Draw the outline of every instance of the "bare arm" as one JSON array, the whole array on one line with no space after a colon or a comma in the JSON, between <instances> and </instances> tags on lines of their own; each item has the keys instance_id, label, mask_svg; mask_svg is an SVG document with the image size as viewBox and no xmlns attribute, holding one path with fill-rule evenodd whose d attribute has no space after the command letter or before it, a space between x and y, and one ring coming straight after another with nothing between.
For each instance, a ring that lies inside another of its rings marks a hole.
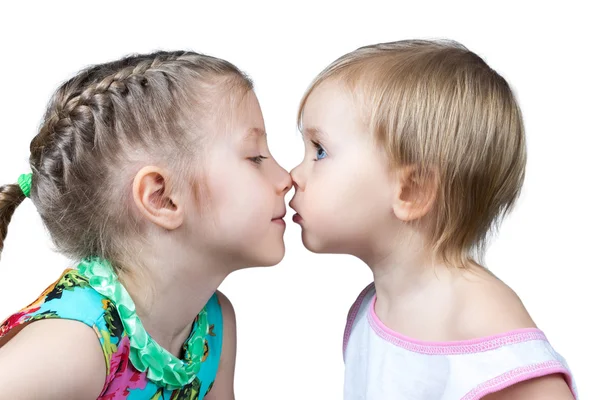
<instances>
[{"instance_id":1,"label":"bare arm","mask_svg":"<svg viewBox=\"0 0 600 400\"><path fill-rule=\"evenodd\" d=\"M221 306L223 318L223 341L220 362L215 382L212 389L205 398L207 400L234 400L234 376L236 356L236 321L234 309L230 301L222 293L217 292Z\"/></svg>"},{"instance_id":2,"label":"bare arm","mask_svg":"<svg viewBox=\"0 0 600 400\"><path fill-rule=\"evenodd\" d=\"M574 398L569 388L562 375L558 374L554 374L522 382L495 393L485 396L483 400L573 400Z\"/></svg>"},{"instance_id":3,"label":"bare arm","mask_svg":"<svg viewBox=\"0 0 600 400\"><path fill-rule=\"evenodd\" d=\"M49 319L34 322L26 326L0 349L0 400L58 399L96 399L102 391L106 377L106 364L98 338L93 329L80 322L68 320Z\"/></svg>"}]
</instances>

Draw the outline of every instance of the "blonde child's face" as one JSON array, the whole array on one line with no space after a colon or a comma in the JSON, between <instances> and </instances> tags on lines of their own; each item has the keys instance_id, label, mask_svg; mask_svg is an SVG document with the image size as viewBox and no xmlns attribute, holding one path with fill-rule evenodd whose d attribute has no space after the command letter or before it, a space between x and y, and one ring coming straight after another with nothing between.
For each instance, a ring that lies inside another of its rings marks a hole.
<instances>
[{"instance_id":1,"label":"blonde child's face","mask_svg":"<svg viewBox=\"0 0 600 400\"><path fill-rule=\"evenodd\" d=\"M291 174L295 188L295 194L289 205L297 212L293 219L301 226L303 243L310 251L319 252L352 254L360 257L366 257L386 240L385 232L390 230L395 221L392 206L394 191L385 154L377 148L363 123L355 101L347 89L341 83L326 81L318 86L310 95L303 111L302 123L305 146L305 157L301 164L292 170Z\"/></svg>"},{"instance_id":2,"label":"blonde child's face","mask_svg":"<svg viewBox=\"0 0 600 400\"><path fill-rule=\"evenodd\" d=\"M209 192L195 196L208 202L201 213L197 224L198 234L202 236L202 244L226 258L228 262L240 266L267 266L276 264L283 258L284 252L283 234L285 229L283 218L286 211L284 196L291 187L291 179L287 171L280 167L269 152L262 113L254 92L249 92L238 102L233 102L231 113L227 120L227 127L222 131L218 130L203 163L206 169L204 189Z\"/></svg>"}]
</instances>

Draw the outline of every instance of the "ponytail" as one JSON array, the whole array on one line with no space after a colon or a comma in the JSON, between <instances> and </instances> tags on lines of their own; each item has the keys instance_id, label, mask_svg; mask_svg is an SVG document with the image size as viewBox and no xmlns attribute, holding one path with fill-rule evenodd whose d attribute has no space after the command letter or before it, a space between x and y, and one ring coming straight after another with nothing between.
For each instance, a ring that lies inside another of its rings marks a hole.
<instances>
[{"instance_id":1,"label":"ponytail","mask_svg":"<svg viewBox=\"0 0 600 400\"><path fill-rule=\"evenodd\" d=\"M31 183L32 174L25 174L20 176L17 184L12 184L0 186L0 255L4 247L4 241L6 238L8 229L8 225L17 207L22 203L24 199L30 195Z\"/></svg>"}]
</instances>

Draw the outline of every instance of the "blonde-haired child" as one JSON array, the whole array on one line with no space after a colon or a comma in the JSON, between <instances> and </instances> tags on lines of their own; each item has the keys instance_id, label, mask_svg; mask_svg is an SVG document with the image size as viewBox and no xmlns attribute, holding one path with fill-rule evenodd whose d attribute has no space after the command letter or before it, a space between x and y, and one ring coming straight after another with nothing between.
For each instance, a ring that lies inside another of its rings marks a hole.
<instances>
[{"instance_id":1,"label":"blonde-haired child","mask_svg":"<svg viewBox=\"0 0 600 400\"><path fill-rule=\"evenodd\" d=\"M526 160L525 137L520 109L508 83L478 56L456 42L412 40L363 47L336 60L315 79L302 100L298 120L305 142L305 159L291 172L296 191L290 204L297 212L293 220L302 226L302 241L311 252L352 254L365 262L373 270L374 282L361 293L350 311L344 339L344 354L346 367L344 399L397 399L572 399L577 393L566 362L553 349L512 290L480 265L488 233L515 204L523 183Z\"/></svg>"}]
</instances>

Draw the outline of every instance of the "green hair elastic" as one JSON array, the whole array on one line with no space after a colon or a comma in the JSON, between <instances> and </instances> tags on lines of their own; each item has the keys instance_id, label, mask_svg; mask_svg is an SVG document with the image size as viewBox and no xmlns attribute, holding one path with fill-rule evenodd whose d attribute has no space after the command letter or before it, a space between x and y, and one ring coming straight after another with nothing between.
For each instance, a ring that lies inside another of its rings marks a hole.
<instances>
[{"instance_id":1,"label":"green hair elastic","mask_svg":"<svg viewBox=\"0 0 600 400\"><path fill-rule=\"evenodd\" d=\"M20 187L23 193L26 197L30 197L32 181L32 173L27 173L29 174L23 174L19 176L18 180L18 184Z\"/></svg>"}]
</instances>

